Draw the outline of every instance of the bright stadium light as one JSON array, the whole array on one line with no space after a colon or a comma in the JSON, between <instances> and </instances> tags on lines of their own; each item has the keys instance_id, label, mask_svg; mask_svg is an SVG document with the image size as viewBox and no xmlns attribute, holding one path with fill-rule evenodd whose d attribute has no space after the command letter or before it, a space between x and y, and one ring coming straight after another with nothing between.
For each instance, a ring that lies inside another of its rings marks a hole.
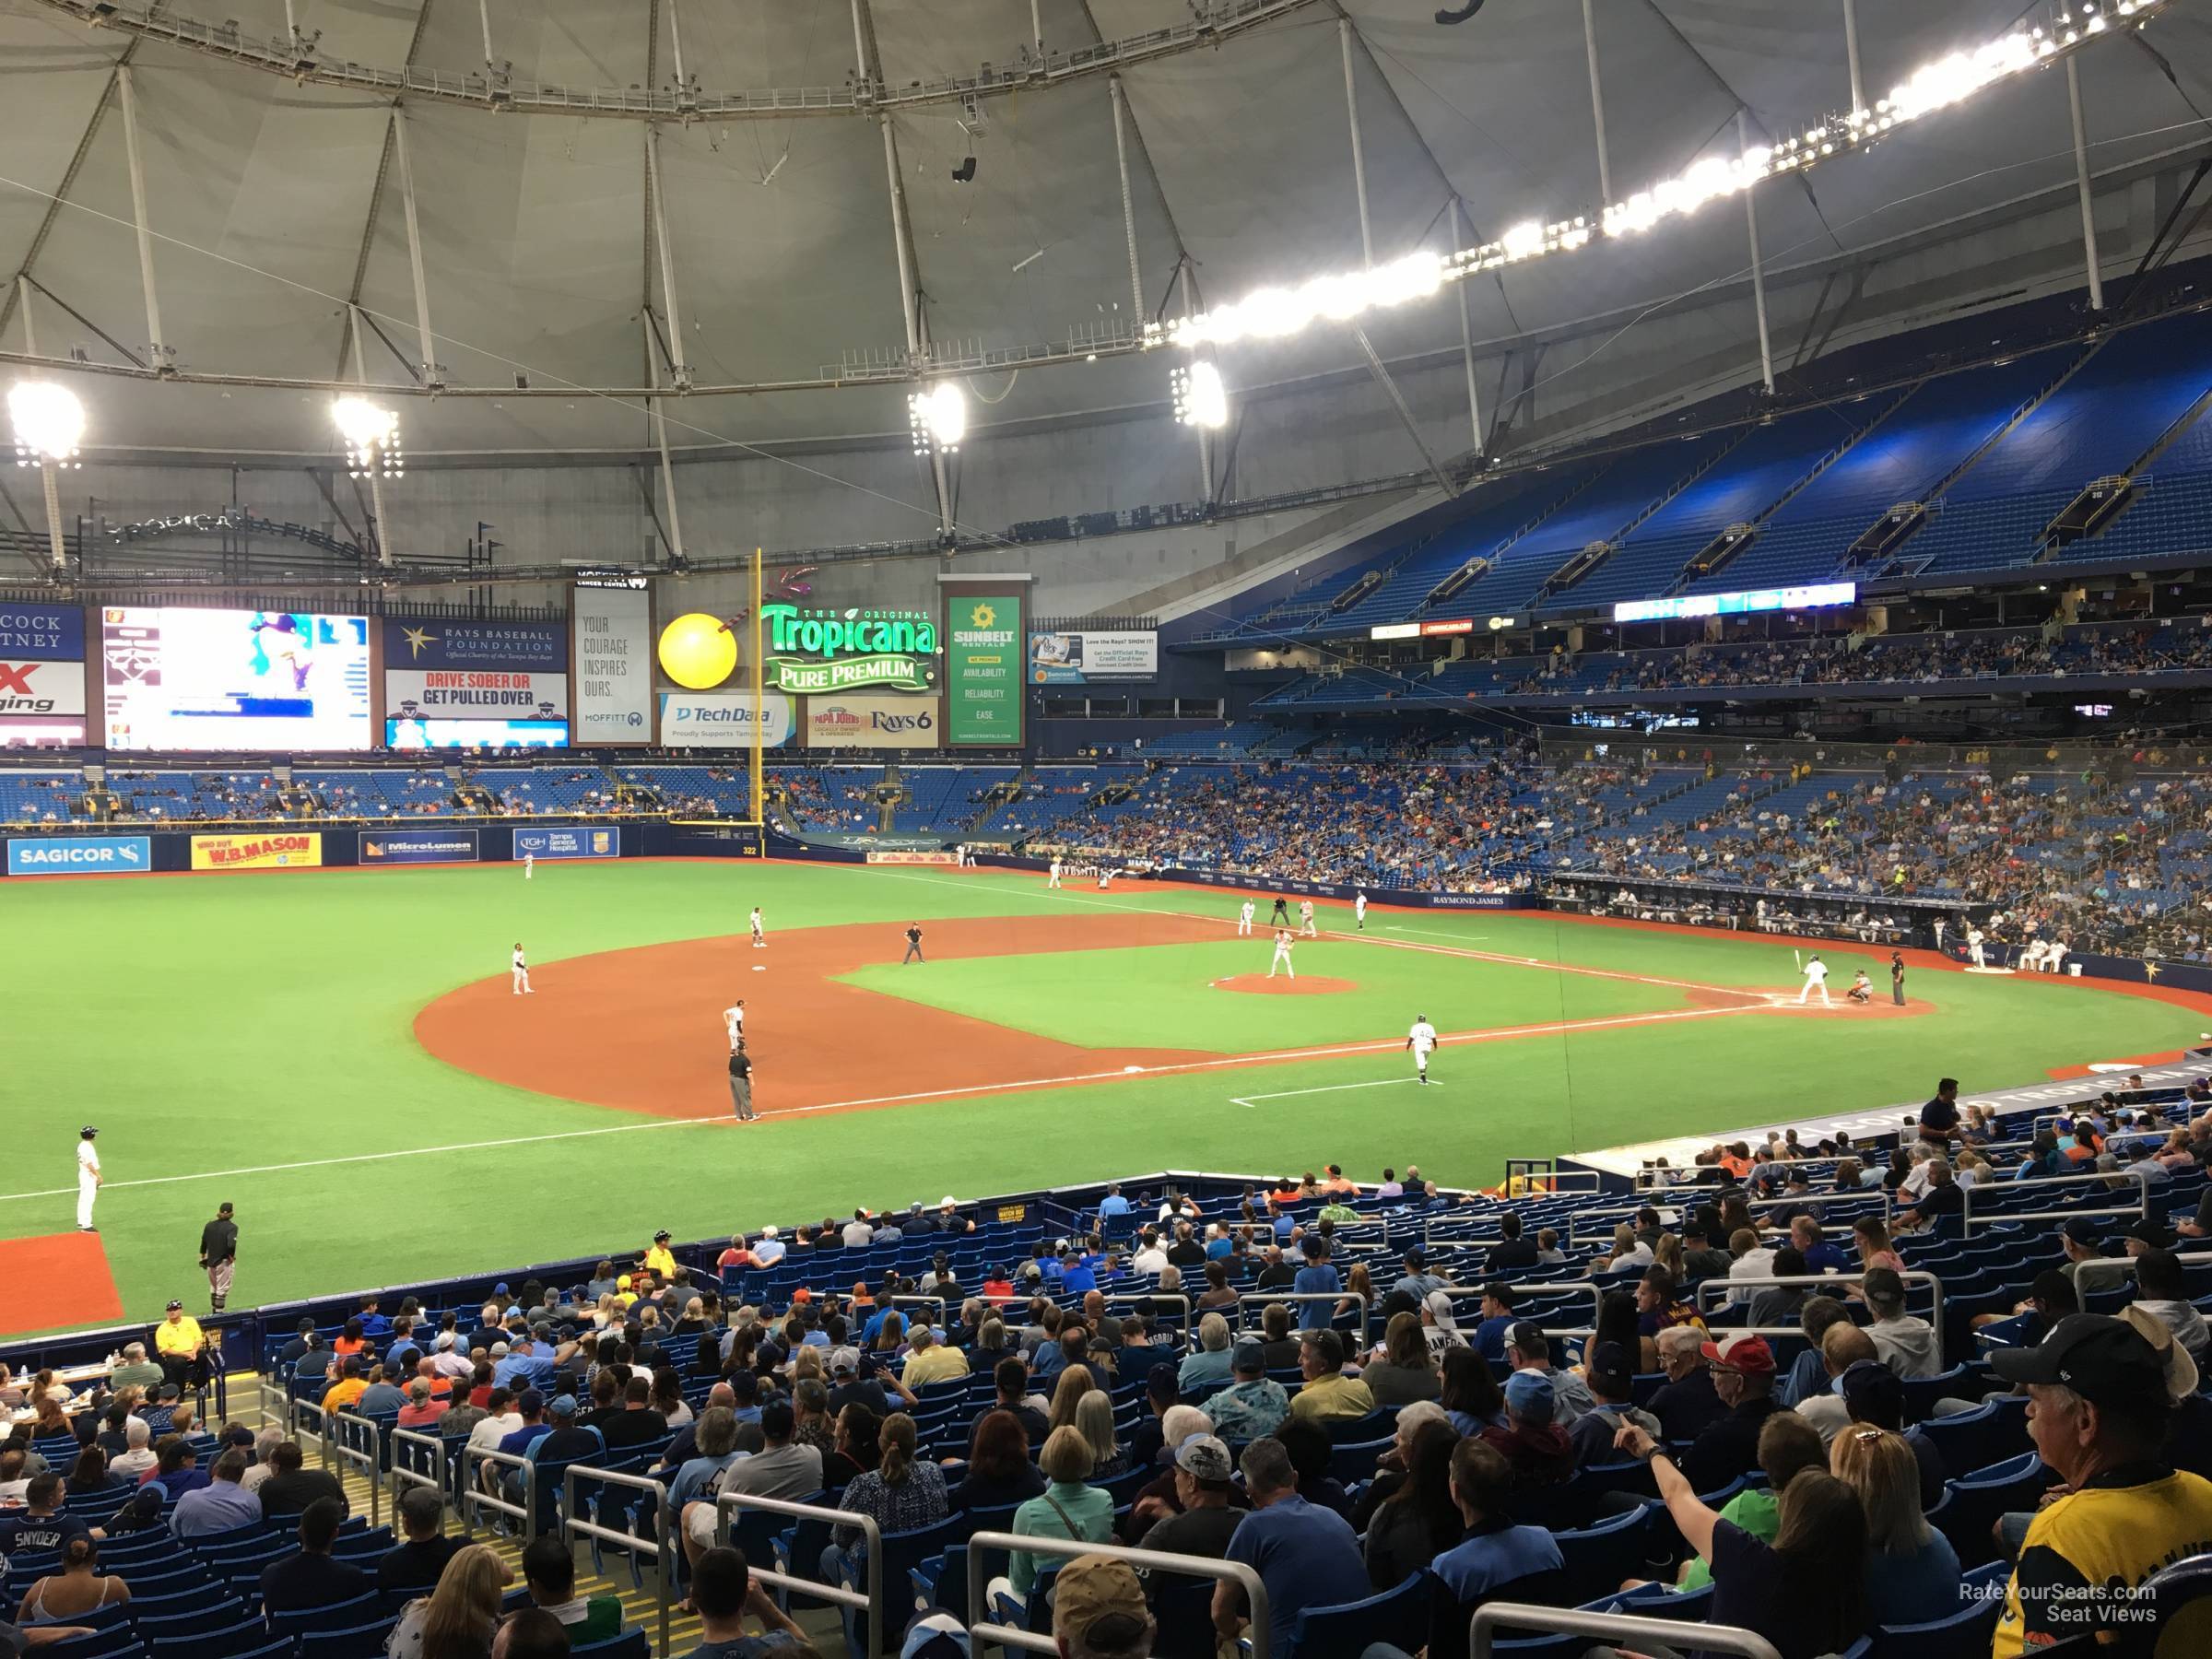
<instances>
[{"instance_id":1,"label":"bright stadium light","mask_svg":"<svg viewBox=\"0 0 2212 1659\"><path fill-rule=\"evenodd\" d=\"M1201 359L1174 370L1171 379L1175 414L1178 422L1201 429L1218 429L1226 425L1228 418L1227 394L1218 369L1211 361Z\"/></svg>"},{"instance_id":2,"label":"bright stadium light","mask_svg":"<svg viewBox=\"0 0 2212 1659\"><path fill-rule=\"evenodd\" d=\"M404 477L404 453L399 440L397 413L360 398L348 396L336 400L332 406L333 418L346 444L350 475L355 477L376 477L394 478Z\"/></svg>"},{"instance_id":3,"label":"bright stadium light","mask_svg":"<svg viewBox=\"0 0 2212 1659\"><path fill-rule=\"evenodd\" d=\"M73 392L53 382L19 382L11 388L7 401L20 465L47 465L61 468L75 465L86 424L82 404Z\"/></svg>"},{"instance_id":4,"label":"bright stadium light","mask_svg":"<svg viewBox=\"0 0 2212 1659\"><path fill-rule=\"evenodd\" d=\"M915 454L957 452L967 429L967 402L961 388L953 382L941 382L909 395L910 420Z\"/></svg>"},{"instance_id":5,"label":"bright stadium light","mask_svg":"<svg viewBox=\"0 0 2212 1659\"><path fill-rule=\"evenodd\" d=\"M1990 88L2046 64L2104 33L2142 27L2171 0L2072 0L2038 26L2021 26L1974 49L1952 53L1918 68L1870 108L1828 116L1770 147L1754 145L1735 157L1705 157L1678 175L1604 206L1598 214L1515 223L1494 241L1451 254L1419 253L1385 265L1312 278L1295 288L1265 287L1213 312L1171 320L1148 336L1189 348L1292 335L1319 321L1343 321L1433 293L1444 284L1505 266L1583 248L1594 239L1639 233L1778 175L1799 171L1879 142L1912 122L1971 100Z\"/></svg>"}]
</instances>

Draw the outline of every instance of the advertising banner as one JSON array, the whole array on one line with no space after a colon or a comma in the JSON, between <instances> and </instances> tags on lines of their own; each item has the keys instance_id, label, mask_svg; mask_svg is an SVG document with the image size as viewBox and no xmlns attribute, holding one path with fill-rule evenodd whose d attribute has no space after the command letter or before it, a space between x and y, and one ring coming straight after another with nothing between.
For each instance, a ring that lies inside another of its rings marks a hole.
<instances>
[{"instance_id":1,"label":"advertising banner","mask_svg":"<svg viewBox=\"0 0 2212 1659\"><path fill-rule=\"evenodd\" d=\"M85 614L82 606L0 602L0 658L22 658L47 661L83 661L85 654Z\"/></svg>"},{"instance_id":2,"label":"advertising banner","mask_svg":"<svg viewBox=\"0 0 2212 1659\"><path fill-rule=\"evenodd\" d=\"M51 717L82 717L85 712L85 672L82 661L10 659L0 653L0 717L47 719Z\"/></svg>"},{"instance_id":3,"label":"advertising banner","mask_svg":"<svg viewBox=\"0 0 2212 1659\"><path fill-rule=\"evenodd\" d=\"M616 744L648 745L652 742L653 655L649 594L644 591L580 586L573 591L573 742L580 746Z\"/></svg>"},{"instance_id":4,"label":"advertising banner","mask_svg":"<svg viewBox=\"0 0 2212 1659\"><path fill-rule=\"evenodd\" d=\"M936 749L939 735L935 701L881 693L863 693L807 699L805 716L806 747L810 749L867 748L874 749Z\"/></svg>"},{"instance_id":5,"label":"advertising banner","mask_svg":"<svg viewBox=\"0 0 2212 1659\"><path fill-rule=\"evenodd\" d=\"M557 860L619 857L619 829L588 827L572 829L517 829L512 831L512 856L518 860L526 854L540 859Z\"/></svg>"},{"instance_id":6,"label":"advertising banner","mask_svg":"<svg viewBox=\"0 0 2212 1659\"><path fill-rule=\"evenodd\" d=\"M102 873L109 874L146 874L151 869L150 839L143 836L11 839L7 844L7 871L10 876Z\"/></svg>"},{"instance_id":7,"label":"advertising banner","mask_svg":"<svg viewBox=\"0 0 2212 1659\"><path fill-rule=\"evenodd\" d=\"M362 865L464 862L477 862L479 857L478 832L474 830L406 830L383 831L364 830L359 841L359 861Z\"/></svg>"},{"instance_id":8,"label":"advertising banner","mask_svg":"<svg viewBox=\"0 0 2212 1659\"><path fill-rule=\"evenodd\" d=\"M956 866L959 862L959 853L952 851L897 851L869 850L865 855L865 862L872 865L904 865Z\"/></svg>"},{"instance_id":9,"label":"advertising banner","mask_svg":"<svg viewBox=\"0 0 2212 1659\"><path fill-rule=\"evenodd\" d=\"M1019 595L960 595L947 598L947 741L952 746L1018 747L1022 741L1025 692L1022 673Z\"/></svg>"},{"instance_id":10,"label":"advertising banner","mask_svg":"<svg viewBox=\"0 0 2212 1659\"><path fill-rule=\"evenodd\" d=\"M660 693L660 743L668 747L749 749L755 721L753 697L749 691L715 690ZM760 740L764 749L790 746L794 739L794 699L771 690L763 696Z\"/></svg>"},{"instance_id":11,"label":"advertising banner","mask_svg":"<svg viewBox=\"0 0 2212 1659\"><path fill-rule=\"evenodd\" d=\"M284 831L241 835L193 835L190 846L190 865L194 871L319 867L322 863L322 833Z\"/></svg>"},{"instance_id":12,"label":"advertising banner","mask_svg":"<svg viewBox=\"0 0 2212 1659\"><path fill-rule=\"evenodd\" d=\"M117 750L318 751L366 750L375 746L371 719L369 618L291 612L112 606L101 609L100 657L107 747Z\"/></svg>"},{"instance_id":13,"label":"advertising banner","mask_svg":"<svg viewBox=\"0 0 2212 1659\"><path fill-rule=\"evenodd\" d=\"M430 719L412 716L386 719L386 747L402 751L445 748L520 749L556 749L569 747L569 723L564 719Z\"/></svg>"},{"instance_id":14,"label":"advertising banner","mask_svg":"<svg viewBox=\"0 0 2212 1659\"><path fill-rule=\"evenodd\" d=\"M936 686L937 626L929 615L916 610L867 608L802 608L784 602L761 606L765 654L764 683L786 693L824 694L867 688L928 691Z\"/></svg>"},{"instance_id":15,"label":"advertising banner","mask_svg":"<svg viewBox=\"0 0 2212 1659\"><path fill-rule=\"evenodd\" d=\"M1083 631L1061 633L1030 633L1030 681L1041 685L1079 685L1113 681L1143 681L1158 677L1158 633L1150 631Z\"/></svg>"},{"instance_id":16,"label":"advertising banner","mask_svg":"<svg viewBox=\"0 0 2212 1659\"><path fill-rule=\"evenodd\" d=\"M388 669L385 675L386 719L504 720L524 719L567 721L569 702L569 677L563 673L524 670L468 669Z\"/></svg>"},{"instance_id":17,"label":"advertising banner","mask_svg":"<svg viewBox=\"0 0 2212 1659\"><path fill-rule=\"evenodd\" d=\"M384 623L384 661L388 669L505 669L556 674L565 673L568 663L568 630L561 623L507 623L466 620L418 622L389 620Z\"/></svg>"}]
</instances>

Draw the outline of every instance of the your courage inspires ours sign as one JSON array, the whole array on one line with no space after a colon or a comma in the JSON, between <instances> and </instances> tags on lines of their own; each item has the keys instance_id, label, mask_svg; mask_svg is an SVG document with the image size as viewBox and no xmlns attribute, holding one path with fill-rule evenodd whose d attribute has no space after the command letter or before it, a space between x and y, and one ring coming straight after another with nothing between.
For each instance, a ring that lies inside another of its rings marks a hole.
<instances>
[{"instance_id":1,"label":"your courage inspires ours sign","mask_svg":"<svg viewBox=\"0 0 2212 1659\"><path fill-rule=\"evenodd\" d=\"M762 606L760 617L767 632L767 665L773 688L785 692L823 694L868 688L924 691L935 687L938 631L933 618L922 612L881 609L804 610L789 604L772 603Z\"/></svg>"}]
</instances>

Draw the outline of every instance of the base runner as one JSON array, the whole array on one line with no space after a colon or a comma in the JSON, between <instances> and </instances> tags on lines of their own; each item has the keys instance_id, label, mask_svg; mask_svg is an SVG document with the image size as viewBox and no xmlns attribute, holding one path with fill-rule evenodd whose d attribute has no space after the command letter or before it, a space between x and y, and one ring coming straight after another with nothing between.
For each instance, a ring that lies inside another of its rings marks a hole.
<instances>
[{"instance_id":1,"label":"base runner","mask_svg":"<svg viewBox=\"0 0 2212 1659\"><path fill-rule=\"evenodd\" d=\"M1241 903L1239 913L1237 931L1239 936L1252 936L1256 909L1255 902L1248 899Z\"/></svg>"},{"instance_id":2,"label":"base runner","mask_svg":"<svg viewBox=\"0 0 2212 1659\"><path fill-rule=\"evenodd\" d=\"M755 905L750 912L749 925L752 945L756 948L765 947L762 914L760 908Z\"/></svg>"},{"instance_id":3,"label":"base runner","mask_svg":"<svg viewBox=\"0 0 2212 1659\"><path fill-rule=\"evenodd\" d=\"M731 1052L735 1053L743 1047L745 1010L744 999L740 998L723 1012Z\"/></svg>"},{"instance_id":4,"label":"base runner","mask_svg":"<svg viewBox=\"0 0 2212 1659\"><path fill-rule=\"evenodd\" d=\"M1318 933L1315 922L1314 907L1311 900L1302 900L1300 908L1300 936L1318 937Z\"/></svg>"},{"instance_id":5,"label":"base runner","mask_svg":"<svg viewBox=\"0 0 2212 1659\"><path fill-rule=\"evenodd\" d=\"M1409 1030L1406 1045L1416 1060L1418 1081L1424 1086L1430 1082L1428 1072L1430 1056L1439 1041L1436 1031L1425 1015L1418 1015Z\"/></svg>"}]
</instances>

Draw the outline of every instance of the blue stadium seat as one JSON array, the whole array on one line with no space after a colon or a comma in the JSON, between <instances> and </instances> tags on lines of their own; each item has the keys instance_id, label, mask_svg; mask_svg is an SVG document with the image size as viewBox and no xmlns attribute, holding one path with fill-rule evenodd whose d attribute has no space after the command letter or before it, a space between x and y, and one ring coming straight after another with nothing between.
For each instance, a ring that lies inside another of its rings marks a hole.
<instances>
[{"instance_id":1,"label":"blue stadium seat","mask_svg":"<svg viewBox=\"0 0 2212 1659\"><path fill-rule=\"evenodd\" d=\"M1416 1571L1394 1587L1358 1601L1300 1610L1291 1630L1290 1652L1312 1656L1358 1653L1372 1643L1386 1642L1411 1653L1419 1649L1427 1631L1432 1594L1429 1573Z\"/></svg>"}]
</instances>

